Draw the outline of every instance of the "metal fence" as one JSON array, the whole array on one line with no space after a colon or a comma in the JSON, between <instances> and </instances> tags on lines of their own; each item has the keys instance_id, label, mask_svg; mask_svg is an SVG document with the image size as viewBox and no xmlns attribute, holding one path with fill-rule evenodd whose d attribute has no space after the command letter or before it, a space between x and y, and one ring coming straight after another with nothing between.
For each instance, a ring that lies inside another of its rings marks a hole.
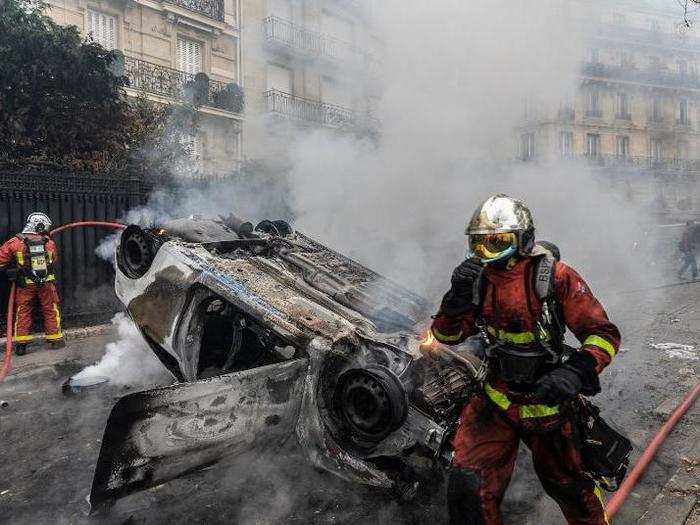
<instances>
[{"instance_id":1,"label":"metal fence","mask_svg":"<svg viewBox=\"0 0 700 525\"><path fill-rule=\"evenodd\" d=\"M138 179L111 178L63 173L23 173L0 171L0 242L4 242L22 229L27 215L33 211L44 211L50 216L55 226L71 222L94 219L111 221L121 219L128 210L145 202L149 187ZM96 249L102 240L114 232L93 228L81 228L58 233L56 239L59 255L57 277L64 318L69 325L107 320L118 307L113 288L113 265L97 256ZM0 325L4 326L9 286L4 276L0 276ZM35 330L42 328L35 325Z\"/></svg>"}]
</instances>

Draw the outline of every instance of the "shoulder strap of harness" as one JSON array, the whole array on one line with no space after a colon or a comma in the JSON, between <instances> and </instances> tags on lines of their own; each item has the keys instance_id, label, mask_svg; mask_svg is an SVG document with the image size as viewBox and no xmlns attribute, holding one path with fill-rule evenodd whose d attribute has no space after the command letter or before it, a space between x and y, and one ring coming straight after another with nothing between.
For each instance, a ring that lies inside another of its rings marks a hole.
<instances>
[{"instance_id":1,"label":"shoulder strap of harness","mask_svg":"<svg viewBox=\"0 0 700 525\"><path fill-rule=\"evenodd\" d=\"M554 289L554 268L556 261L553 256L547 254L543 254L536 257L534 272L534 286L535 292L539 300L543 302L548 299L552 299L556 300Z\"/></svg>"},{"instance_id":2,"label":"shoulder strap of harness","mask_svg":"<svg viewBox=\"0 0 700 525\"><path fill-rule=\"evenodd\" d=\"M547 249L537 245L533 251L534 265L533 277L535 293L542 306L542 314L539 322L551 335L551 347L558 354L562 354L565 329L564 325L561 321L560 307L555 290L555 265L558 260L557 253L553 253ZM485 337L482 310L485 287L484 270L474 283L472 303L476 309L476 324Z\"/></svg>"}]
</instances>

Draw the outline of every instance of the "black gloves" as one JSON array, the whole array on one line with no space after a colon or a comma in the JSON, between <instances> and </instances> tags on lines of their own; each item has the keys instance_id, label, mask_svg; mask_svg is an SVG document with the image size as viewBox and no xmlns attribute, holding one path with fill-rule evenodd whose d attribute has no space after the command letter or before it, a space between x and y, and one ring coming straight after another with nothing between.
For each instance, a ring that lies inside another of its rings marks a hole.
<instances>
[{"instance_id":1,"label":"black gloves","mask_svg":"<svg viewBox=\"0 0 700 525\"><path fill-rule=\"evenodd\" d=\"M9 268L5 270L5 274L8 281L13 282L17 281L18 272L16 268Z\"/></svg>"},{"instance_id":2,"label":"black gloves","mask_svg":"<svg viewBox=\"0 0 700 525\"><path fill-rule=\"evenodd\" d=\"M465 312L471 307L472 303L474 285L483 270L483 265L470 259L467 259L454 269L451 279L451 288L444 297L441 306L440 311L449 315L457 315Z\"/></svg>"},{"instance_id":3,"label":"black gloves","mask_svg":"<svg viewBox=\"0 0 700 525\"><path fill-rule=\"evenodd\" d=\"M595 366L595 358L585 351L577 351L566 362L539 379L536 384L535 395L545 404L551 406L557 405L571 399L580 393L587 395L594 395L600 392L599 378Z\"/></svg>"},{"instance_id":4,"label":"black gloves","mask_svg":"<svg viewBox=\"0 0 700 525\"><path fill-rule=\"evenodd\" d=\"M471 259L467 259L454 269L451 279L452 288L470 294L472 293L474 283L478 278L483 269L483 265Z\"/></svg>"}]
</instances>

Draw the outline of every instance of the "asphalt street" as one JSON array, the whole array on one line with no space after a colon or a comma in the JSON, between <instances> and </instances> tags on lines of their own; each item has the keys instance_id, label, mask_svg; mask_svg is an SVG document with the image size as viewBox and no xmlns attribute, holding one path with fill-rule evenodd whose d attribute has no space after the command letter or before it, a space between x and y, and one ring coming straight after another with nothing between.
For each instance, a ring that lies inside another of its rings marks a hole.
<instances>
[{"instance_id":1,"label":"asphalt street","mask_svg":"<svg viewBox=\"0 0 700 525\"><path fill-rule=\"evenodd\" d=\"M12 374L0 388L0 523L23 524L54 523L231 523L254 524L281 523L308 524L377 523L440 523L446 520L440 498L408 504L391 500L383 495L352 485L307 466L291 440L284 448L211 468L119 500L108 516L88 517L87 498L105 424L112 404L131 389L109 385L69 397L61 393L61 386L66 378L100 358L107 343L117 336L109 329L104 333L70 341L66 350L54 351L39 348L24 357L16 357ZM627 293L608 298L606 306L623 331L623 350L603 376L603 393L594 399L609 420L624 428L635 444L634 460L685 392L698 381L700 336L700 282L651 291ZM699 409L697 405L679 424L615 520L619 524L643 523L700 524L697 502L700 480ZM506 524L563 524L555 504L544 495L534 475L527 452L523 446L512 483L503 506Z\"/></svg>"}]
</instances>

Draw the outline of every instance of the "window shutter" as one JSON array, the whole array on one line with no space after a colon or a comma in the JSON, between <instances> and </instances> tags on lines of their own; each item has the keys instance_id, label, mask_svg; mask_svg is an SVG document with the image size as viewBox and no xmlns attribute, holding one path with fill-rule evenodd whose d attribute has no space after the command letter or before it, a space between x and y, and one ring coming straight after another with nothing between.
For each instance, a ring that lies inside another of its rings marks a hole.
<instances>
[{"instance_id":1,"label":"window shutter","mask_svg":"<svg viewBox=\"0 0 700 525\"><path fill-rule=\"evenodd\" d=\"M202 68L202 47L201 43L191 40L179 37L178 36L177 45L177 65L178 69L187 73L195 74L201 72Z\"/></svg>"},{"instance_id":2,"label":"window shutter","mask_svg":"<svg viewBox=\"0 0 700 525\"><path fill-rule=\"evenodd\" d=\"M87 29L87 33L91 35L93 40L109 50L113 49L117 47L116 36L116 17L95 11L88 10L87 16L88 20Z\"/></svg>"}]
</instances>

